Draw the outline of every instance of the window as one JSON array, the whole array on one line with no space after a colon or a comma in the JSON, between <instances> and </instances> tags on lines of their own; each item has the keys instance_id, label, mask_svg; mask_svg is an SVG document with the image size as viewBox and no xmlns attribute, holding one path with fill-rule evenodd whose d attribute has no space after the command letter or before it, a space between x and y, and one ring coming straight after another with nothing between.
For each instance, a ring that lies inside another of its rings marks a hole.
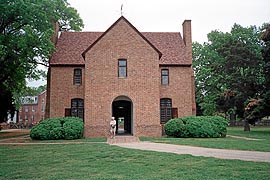
<instances>
[{"instance_id":1,"label":"window","mask_svg":"<svg viewBox=\"0 0 270 180\"><path fill-rule=\"evenodd\" d=\"M74 69L74 85L81 85L82 83L82 70L80 69Z\"/></svg>"},{"instance_id":2,"label":"window","mask_svg":"<svg viewBox=\"0 0 270 180\"><path fill-rule=\"evenodd\" d=\"M42 98L42 103L44 103L44 98Z\"/></svg>"},{"instance_id":3,"label":"window","mask_svg":"<svg viewBox=\"0 0 270 180\"><path fill-rule=\"evenodd\" d=\"M34 115L32 115L32 119L31 117L32 121L36 120L34 118Z\"/></svg>"},{"instance_id":4,"label":"window","mask_svg":"<svg viewBox=\"0 0 270 180\"><path fill-rule=\"evenodd\" d=\"M160 100L160 119L161 123L165 123L172 118L172 100L168 98L164 98Z\"/></svg>"},{"instance_id":5,"label":"window","mask_svg":"<svg viewBox=\"0 0 270 180\"><path fill-rule=\"evenodd\" d=\"M42 103L41 111L44 112L45 107Z\"/></svg>"},{"instance_id":6,"label":"window","mask_svg":"<svg viewBox=\"0 0 270 180\"><path fill-rule=\"evenodd\" d=\"M161 72L161 84L164 85L168 85L169 83L169 70L167 69L162 69Z\"/></svg>"},{"instance_id":7,"label":"window","mask_svg":"<svg viewBox=\"0 0 270 180\"><path fill-rule=\"evenodd\" d=\"M83 119L84 117L84 104L83 99L75 98L77 99L72 99L71 102L71 116L78 117Z\"/></svg>"},{"instance_id":8,"label":"window","mask_svg":"<svg viewBox=\"0 0 270 180\"><path fill-rule=\"evenodd\" d=\"M119 59L118 62L118 77L123 77L123 78L127 77L127 60L125 59Z\"/></svg>"},{"instance_id":9,"label":"window","mask_svg":"<svg viewBox=\"0 0 270 180\"><path fill-rule=\"evenodd\" d=\"M28 112L28 106L25 106L25 112Z\"/></svg>"},{"instance_id":10,"label":"window","mask_svg":"<svg viewBox=\"0 0 270 180\"><path fill-rule=\"evenodd\" d=\"M35 112L35 109L33 105L32 108L32 112Z\"/></svg>"}]
</instances>

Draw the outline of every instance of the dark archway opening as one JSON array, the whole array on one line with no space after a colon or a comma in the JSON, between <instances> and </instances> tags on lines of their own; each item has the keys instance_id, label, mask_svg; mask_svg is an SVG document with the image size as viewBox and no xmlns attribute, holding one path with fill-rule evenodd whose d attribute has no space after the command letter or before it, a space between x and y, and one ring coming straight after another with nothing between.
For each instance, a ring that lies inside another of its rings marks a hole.
<instances>
[{"instance_id":1,"label":"dark archway opening","mask_svg":"<svg viewBox=\"0 0 270 180\"><path fill-rule=\"evenodd\" d=\"M112 103L112 114L115 118L117 123L117 126L116 133L120 135L123 134L132 134L132 102L125 100L117 100Z\"/></svg>"}]
</instances>

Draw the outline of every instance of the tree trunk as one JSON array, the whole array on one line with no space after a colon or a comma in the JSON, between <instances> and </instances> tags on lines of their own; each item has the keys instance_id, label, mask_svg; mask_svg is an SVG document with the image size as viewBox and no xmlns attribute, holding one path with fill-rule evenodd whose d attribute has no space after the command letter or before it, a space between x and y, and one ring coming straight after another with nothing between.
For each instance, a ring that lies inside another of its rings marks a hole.
<instances>
[{"instance_id":1,"label":"tree trunk","mask_svg":"<svg viewBox=\"0 0 270 180\"><path fill-rule=\"evenodd\" d=\"M234 113L230 113L229 118L230 116L230 124L231 126L235 126L236 116Z\"/></svg>"},{"instance_id":2,"label":"tree trunk","mask_svg":"<svg viewBox=\"0 0 270 180\"><path fill-rule=\"evenodd\" d=\"M247 120L245 120L244 123L244 131L246 131L250 132L250 126Z\"/></svg>"}]
</instances>

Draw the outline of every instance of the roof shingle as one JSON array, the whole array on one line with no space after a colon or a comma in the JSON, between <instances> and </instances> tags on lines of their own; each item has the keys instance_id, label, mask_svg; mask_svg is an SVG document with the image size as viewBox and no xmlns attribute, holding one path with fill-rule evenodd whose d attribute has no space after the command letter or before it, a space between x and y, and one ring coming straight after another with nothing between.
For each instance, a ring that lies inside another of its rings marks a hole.
<instances>
[{"instance_id":1,"label":"roof shingle","mask_svg":"<svg viewBox=\"0 0 270 180\"><path fill-rule=\"evenodd\" d=\"M82 56L82 53L104 33L102 32L62 32L60 37L58 40L56 47L56 51L52 55L50 61L50 65L84 65L84 60ZM182 38L180 33L168 32L142 32L141 34L159 50L163 54L160 60L160 64L173 65L190 65L190 63L186 57L185 49L185 45Z\"/></svg>"}]
</instances>

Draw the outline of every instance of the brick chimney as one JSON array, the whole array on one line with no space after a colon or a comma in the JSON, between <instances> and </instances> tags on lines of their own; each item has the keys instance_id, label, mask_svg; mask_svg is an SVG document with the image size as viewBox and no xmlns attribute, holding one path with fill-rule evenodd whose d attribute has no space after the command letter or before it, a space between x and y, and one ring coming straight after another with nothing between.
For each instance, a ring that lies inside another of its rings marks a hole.
<instances>
[{"instance_id":1,"label":"brick chimney","mask_svg":"<svg viewBox=\"0 0 270 180\"><path fill-rule=\"evenodd\" d=\"M183 40L185 44L186 48L186 58L190 61L188 62L192 63L192 41L191 26L191 20L185 20L182 25L183 27Z\"/></svg>"},{"instance_id":2,"label":"brick chimney","mask_svg":"<svg viewBox=\"0 0 270 180\"><path fill-rule=\"evenodd\" d=\"M56 20L56 22L53 22L54 33L53 34L51 38L52 43L55 45L56 45L58 38L59 28L59 24Z\"/></svg>"},{"instance_id":3,"label":"brick chimney","mask_svg":"<svg viewBox=\"0 0 270 180\"><path fill-rule=\"evenodd\" d=\"M50 101L51 93L50 89L51 81L51 67L49 66L47 73L47 85L46 94L47 92L46 99L45 115L45 119L50 118ZM56 21L54 21L53 23L52 21L54 33L53 34L51 37L51 41L54 45L55 47L56 45L58 40L59 28L59 23ZM51 52L51 56L52 54L54 52ZM50 64L50 60L49 58L49 62Z\"/></svg>"},{"instance_id":4,"label":"brick chimney","mask_svg":"<svg viewBox=\"0 0 270 180\"><path fill-rule=\"evenodd\" d=\"M185 56L192 66L192 42L191 24L191 20L185 20L182 25L183 27L183 39L185 46ZM191 90L192 104L192 115L196 115L196 109L195 92L195 85L194 72L192 67L191 65L191 86L192 92Z\"/></svg>"}]
</instances>

